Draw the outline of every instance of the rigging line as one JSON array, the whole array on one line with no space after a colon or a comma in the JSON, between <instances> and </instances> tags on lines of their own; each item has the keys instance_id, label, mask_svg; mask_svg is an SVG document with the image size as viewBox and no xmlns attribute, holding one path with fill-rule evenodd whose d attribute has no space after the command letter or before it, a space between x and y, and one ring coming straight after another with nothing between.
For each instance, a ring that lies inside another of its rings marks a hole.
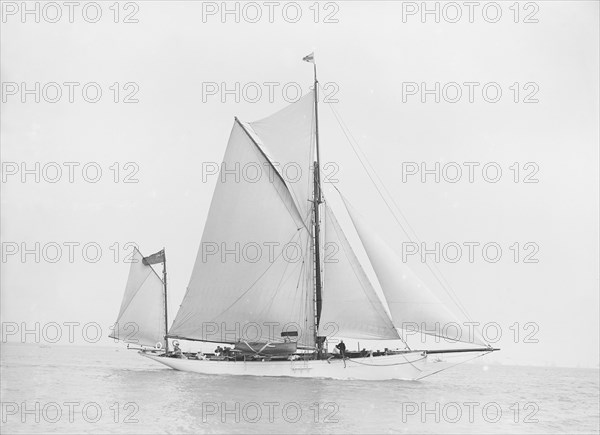
<instances>
[{"instance_id":1,"label":"rigging line","mask_svg":"<svg viewBox=\"0 0 600 435\"><path fill-rule=\"evenodd\" d=\"M359 362L358 360L347 358L345 359L347 360L354 363L367 366L383 367L388 366L395 366L409 364L413 365L414 362L417 362L427 358L427 356L424 356L420 358L413 361L406 360L406 362L387 364L371 364Z\"/></svg>"},{"instance_id":2,"label":"rigging line","mask_svg":"<svg viewBox=\"0 0 600 435\"><path fill-rule=\"evenodd\" d=\"M307 282L303 284L302 290L301 301L308 301L308 289L311 288L309 280L308 268L306 266L306 260L309 255L303 255L302 264L299 275L297 288L294 296L297 296L298 291L298 287L303 276L307 277L306 278ZM308 237L306 239L303 253L310 253L310 261L312 264L312 235L308 233ZM312 220L312 209L308 209L306 220L308 226L308 220ZM306 317L308 308L307 306L302 306L301 308L304 315L303 317ZM305 326L307 329L308 323L307 322ZM312 267L311 270L312 273Z\"/></svg>"},{"instance_id":3,"label":"rigging line","mask_svg":"<svg viewBox=\"0 0 600 435\"><path fill-rule=\"evenodd\" d=\"M444 358L444 362L446 360L454 360L458 358L464 358L464 355L460 354L455 355L451 355L445 354Z\"/></svg>"},{"instance_id":4,"label":"rigging line","mask_svg":"<svg viewBox=\"0 0 600 435\"><path fill-rule=\"evenodd\" d=\"M177 326L180 328L187 323L193 318L198 315L197 313L189 312L182 317L179 321ZM181 308L186 300L189 293L190 295L191 288L187 286L186 292L182 301L179 306L179 310L174 320L170 329L173 328L181 313ZM311 218L312 212L311 210L307 211L307 215L302 222L305 228L307 228L307 221ZM266 273L271 266L263 272L263 274L257 278L257 281ZM228 310L231 306L221 313L222 314ZM296 229L300 231L303 227L300 227ZM294 238L297 233L295 233L290 240ZM251 285L253 286L257 283L255 282ZM247 292L252 288L250 288L245 292Z\"/></svg>"},{"instance_id":5,"label":"rigging line","mask_svg":"<svg viewBox=\"0 0 600 435\"><path fill-rule=\"evenodd\" d=\"M408 359L404 353L401 354L406 361L410 363L411 367L412 365L417 371L422 372L422 369L421 369L416 366L409 360ZM424 357L426 358L427 356L425 353ZM418 361L419 360L415 360L414 362Z\"/></svg>"},{"instance_id":6,"label":"rigging line","mask_svg":"<svg viewBox=\"0 0 600 435\"><path fill-rule=\"evenodd\" d=\"M196 314L189 312L185 314L181 314L181 308L183 304L183 301L185 301L185 296L184 299L180 305L180 307L176 317L173 322L168 332L172 329L175 329L176 323L180 315L182 315L182 317L177 326L180 327L187 323L190 319L194 317ZM189 292L189 288L188 286L188 290ZM187 291L186 294L187 296Z\"/></svg>"},{"instance_id":7,"label":"rigging line","mask_svg":"<svg viewBox=\"0 0 600 435\"><path fill-rule=\"evenodd\" d=\"M305 262L303 258L301 265L294 293L294 305L292 305L291 310L292 312L296 312L296 304L299 299L301 305L298 310L302 315L302 311L304 308L302 305L302 301L304 300L303 295L304 291L301 287L301 284L304 272L305 266ZM300 290L300 299L298 298L299 288ZM306 316L300 316L301 318Z\"/></svg>"},{"instance_id":8,"label":"rigging line","mask_svg":"<svg viewBox=\"0 0 600 435\"><path fill-rule=\"evenodd\" d=\"M328 104L340 126L344 135L348 141L368 176L394 218L406 236L411 241L411 237L406 230L396 215L375 181L371 175L369 170L365 164L365 160L375 176L393 203L399 213L405 221L407 226L413 233L415 239L420 243L418 236L398 206L380 178L375 171L362 150L360 150L364 157L364 162L357 151L352 141L356 142L356 147L360 148L358 143L351 134L349 130L341 118L341 116L336 112L331 103ZM472 322L472 319L456 295L452 287L434 263L433 267L428 261L423 262L438 282L467 319Z\"/></svg>"},{"instance_id":9,"label":"rigging line","mask_svg":"<svg viewBox=\"0 0 600 435\"><path fill-rule=\"evenodd\" d=\"M312 257L310 265L305 268L304 290L304 298L305 302L304 311L304 319L305 329L307 333L313 331L314 333L315 325L315 303L313 270L312 261Z\"/></svg>"},{"instance_id":10,"label":"rigging line","mask_svg":"<svg viewBox=\"0 0 600 435\"><path fill-rule=\"evenodd\" d=\"M484 352L474 357L449 366L434 372L425 375L417 378L414 380L419 380L433 375L449 369L457 366L467 362L481 357L492 352Z\"/></svg>"},{"instance_id":11,"label":"rigging line","mask_svg":"<svg viewBox=\"0 0 600 435\"><path fill-rule=\"evenodd\" d=\"M306 259L303 254L303 258L298 278L298 282L296 288L294 296L296 297L298 293L298 289L300 285L300 281L305 274L304 271L308 269L306 269ZM310 287L308 282L305 289L303 284L302 291L301 300L308 300L308 294L307 292ZM307 236L304 248L306 253L310 252L311 242L312 236L309 235ZM307 214L306 221L312 218L312 210L309 210ZM306 317L308 307L302 306L301 308L305 314L301 317ZM308 331L308 324L305 318L305 327ZM272 299L269 306L273 304L273 299ZM306 274L306 278L308 281L308 274ZM293 300L297 301L298 299L296 298ZM299 233L299 238L301 237Z\"/></svg>"},{"instance_id":12,"label":"rigging line","mask_svg":"<svg viewBox=\"0 0 600 435\"><path fill-rule=\"evenodd\" d=\"M214 321L230 309L243 297L249 292L251 291L256 284L270 269L274 265L276 261L283 253L283 248L269 265L243 293L230 305L220 313L211 319L210 322ZM185 317L180 320L178 327L180 328L197 315L197 313L189 312ZM299 233L302 228L298 228L297 230L288 241L287 243L291 242ZM186 292L186 297L190 290L188 287L188 292Z\"/></svg>"},{"instance_id":13,"label":"rigging line","mask_svg":"<svg viewBox=\"0 0 600 435\"><path fill-rule=\"evenodd\" d=\"M417 234L385 185L369 161L366 155L340 116L330 103L330 108L339 124L345 136L368 176L377 191L390 211L392 215L408 239L412 241L413 238L420 242L419 238ZM434 277L461 311L466 318L470 320L470 316L456 295L450 284L435 264L431 265L425 260L425 264ZM384 196L379 187L371 175L371 171L377 179L382 188L385 192L396 208L396 210L403 218L407 227L412 231L413 236L410 235L399 220L388 201ZM359 150L363 157L359 155L357 148ZM453 294L452 295L446 287L448 287ZM352 142L356 143L356 148ZM444 280L443 284L440 280Z\"/></svg>"},{"instance_id":14,"label":"rigging line","mask_svg":"<svg viewBox=\"0 0 600 435\"><path fill-rule=\"evenodd\" d=\"M302 262L302 268L300 271L296 292L296 295L299 287L301 290L300 300L302 304L301 308L302 310L303 316L305 323L307 322L306 315L307 317L308 303L308 289L311 287L307 284L309 283L309 270L307 266L307 258L312 264L312 255L310 235L306 239L304 248L306 253L310 255L304 255ZM312 273L312 267L311 270Z\"/></svg>"},{"instance_id":15,"label":"rigging line","mask_svg":"<svg viewBox=\"0 0 600 435\"><path fill-rule=\"evenodd\" d=\"M313 323L315 319L308 319L309 312L313 317L316 316L315 284L313 272L314 274L314 238L312 229L314 224L314 219L312 207L308 209L308 214L306 218L307 222L310 220L311 231L309 233L306 242L306 248L310 255L309 262L310 260L310 269L305 264L305 288L304 288L306 304L304 308L305 312L305 322L306 330L309 330L308 325ZM309 299L309 291L311 296Z\"/></svg>"},{"instance_id":16,"label":"rigging line","mask_svg":"<svg viewBox=\"0 0 600 435\"><path fill-rule=\"evenodd\" d=\"M330 106L341 126L346 129L349 135L355 143L357 148L359 149L374 176L378 179L379 183L396 208L397 212L402 216L408 228L412 231L414 237L420 244L421 242L415 230L413 229L405 215L404 215L387 188L376 172L358 143L351 133L349 129L332 106ZM456 294L456 293L446 278L435 264L431 264L426 261L424 263L438 282L467 319L472 322L471 317ZM389 204L383 196L373 179L369 176L378 192L386 204L392 215L411 242L412 241L410 236L399 221ZM349 141L358 159L362 160L351 142ZM363 168L369 173L367 169L363 164ZM443 284L440 280L444 281Z\"/></svg>"},{"instance_id":17,"label":"rigging line","mask_svg":"<svg viewBox=\"0 0 600 435\"><path fill-rule=\"evenodd\" d=\"M283 253L283 248L275 259L271 262L267 268L257 278L250 286L250 287L243 292L235 301L224 310L213 318L211 321L213 321L222 315L230 309L241 300L241 298L245 296L248 292L250 292L257 283L269 270L282 255ZM288 243L294 239L297 235L299 230L298 229L288 241Z\"/></svg>"},{"instance_id":18,"label":"rigging line","mask_svg":"<svg viewBox=\"0 0 600 435\"><path fill-rule=\"evenodd\" d=\"M291 261L286 261L286 265L283 271L280 279L272 294L270 301L266 307L260 312L265 315L271 308L274 302L276 294L280 291L284 283L288 281L291 277L293 272L292 270L289 275L285 278L287 272L290 265ZM296 236L300 237L300 232L298 231L292 239L293 240ZM302 265L301 270L302 272Z\"/></svg>"}]
</instances>

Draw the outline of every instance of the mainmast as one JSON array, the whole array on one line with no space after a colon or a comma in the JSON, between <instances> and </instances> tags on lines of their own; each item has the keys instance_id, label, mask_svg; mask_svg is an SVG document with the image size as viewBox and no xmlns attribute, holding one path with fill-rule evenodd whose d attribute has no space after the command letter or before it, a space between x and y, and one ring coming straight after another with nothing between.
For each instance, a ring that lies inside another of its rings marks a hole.
<instances>
[{"instance_id":1,"label":"mainmast","mask_svg":"<svg viewBox=\"0 0 600 435\"><path fill-rule=\"evenodd\" d=\"M320 174L320 160L319 137L318 114L318 84L316 64L314 57L314 52L302 59L313 64L314 72L314 94L315 116L315 133L316 155L316 160L313 167L314 182L313 195L314 227L314 256L315 278L315 304L316 306L314 332L318 355L320 358L323 345L323 339L318 336L318 331L322 308L322 285L321 272L320 249L320 217L319 208L322 201L322 196Z\"/></svg>"}]
</instances>

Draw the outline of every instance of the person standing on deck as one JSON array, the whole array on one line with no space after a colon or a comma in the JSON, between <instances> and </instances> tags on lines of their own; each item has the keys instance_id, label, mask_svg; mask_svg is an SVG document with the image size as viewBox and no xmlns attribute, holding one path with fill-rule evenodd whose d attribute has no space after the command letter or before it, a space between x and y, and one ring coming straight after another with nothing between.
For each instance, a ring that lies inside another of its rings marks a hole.
<instances>
[{"instance_id":1,"label":"person standing on deck","mask_svg":"<svg viewBox=\"0 0 600 435\"><path fill-rule=\"evenodd\" d=\"M342 339L340 342L336 347L340 352L341 355L344 360L346 356L345 355L346 347Z\"/></svg>"}]
</instances>

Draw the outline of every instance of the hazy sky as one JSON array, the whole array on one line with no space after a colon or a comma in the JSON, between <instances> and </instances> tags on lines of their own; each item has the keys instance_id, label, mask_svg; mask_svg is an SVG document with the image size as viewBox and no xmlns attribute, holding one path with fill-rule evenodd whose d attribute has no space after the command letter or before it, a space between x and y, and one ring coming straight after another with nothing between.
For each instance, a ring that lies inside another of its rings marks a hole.
<instances>
[{"instance_id":1,"label":"hazy sky","mask_svg":"<svg viewBox=\"0 0 600 435\"><path fill-rule=\"evenodd\" d=\"M516 24L512 2L501 3L502 17L493 24L494 11L476 9L470 24L466 6L458 23L449 23L457 11L443 8L439 24L432 15L401 15L422 2L332 2L320 5L316 24L313 3L301 3L302 18L292 24L295 9L276 8L270 24L267 6L258 1L263 19L251 24L256 12L247 6L238 24L233 15L204 15L202 2L139 2L121 6L117 24L109 3L103 3L101 20L89 24L77 9L70 24L66 7L59 23L49 23L56 11L40 11L42 22L4 9L1 34L3 96L1 130L3 172L1 233L4 254L15 247L33 249L37 241L46 253L37 264L33 255L4 255L1 266L1 313L3 322L96 322L107 330L117 315L128 271L125 243L134 241L146 255L167 247L171 320L186 290L216 179L202 180L202 162L221 162L234 116L247 121L260 119L287 105L281 90L285 83L298 83L306 93L312 81L312 67L300 60L314 49L325 93L336 90L334 108L340 114L415 231L425 243L499 243L503 257L496 263L486 262L478 249L473 263L440 261L439 267L474 320L501 324L503 351L489 358L499 362L598 366L599 295L598 212L599 25L597 1L540 1L525 9L521 2ZM393 241L402 237L376 196L326 103L320 105L322 161L338 164L339 187ZM234 95L202 95L209 82L232 89L252 83L278 82L271 102L265 84L259 102L235 101ZM457 183L405 175L406 162L425 163L428 168L456 161L465 170ZM38 184L30 174L23 183L10 162L48 168ZM409 83L424 84L431 90L439 81L441 101L436 103L433 95L408 95ZM83 101L82 85L92 82L103 90L98 103ZM81 247L92 241L103 249L97 263L85 260ZM484 180L480 169L489 162L503 170L498 183ZM31 89L40 82L40 103L31 94L21 103L21 82ZM81 168L88 163L90 178L98 166L103 172L97 184L86 181ZM490 99L499 87L503 94L497 103L485 102L481 90L487 82ZM471 184L463 162L478 162ZM456 86L443 86L452 81L461 85L462 99L453 104ZM61 83L62 99L52 104L56 89L45 84ZM55 263L50 262L56 243L62 247L62 257ZM71 104L65 82L78 82ZM64 162L76 162L72 184ZM63 168L62 178L51 184L56 165ZM524 336L532 332L539 343L524 343ZM68 259L68 243L75 243L73 262ZM476 82L471 103L466 82ZM139 183L124 183L124 177L132 173ZM537 248L535 264L523 262ZM122 102L133 91L138 103ZM520 244L518 263L513 258L516 241ZM205 13L222 3L203 4ZM138 23L122 23L128 13ZM423 265L414 266L426 276ZM432 277L422 276L434 287ZM518 321L519 337L513 335Z\"/></svg>"}]
</instances>

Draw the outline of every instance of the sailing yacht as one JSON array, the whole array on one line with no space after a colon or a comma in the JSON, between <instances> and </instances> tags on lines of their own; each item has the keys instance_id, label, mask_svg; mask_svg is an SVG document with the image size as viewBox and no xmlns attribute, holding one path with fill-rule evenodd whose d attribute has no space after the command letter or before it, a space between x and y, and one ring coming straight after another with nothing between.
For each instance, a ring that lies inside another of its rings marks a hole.
<instances>
[{"instance_id":1,"label":"sailing yacht","mask_svg":"<svg viewBox=\"0 0 600 435\"><path fill-rule=\"evenodd\" d=\"M254 122L244 122L235 118L188 287L172 325L168 325L166 255L164 250L147 257L135 250L121 307L112 337L137 346L141 355L176 370L207 374L308 377L375 380L399 379L416 380L451 367L438 359L430 361L428 356L446 353L467 353L478 357L496 350L462 326L459 318L421 281L342 193L335 189L343 207L336 211L323 190L320 165L317 69L313 54L302 59L314 65L314 87L308 94L267 118ZM452 324L457 334L444 338L468 344L460 348L418 350L405 346L403 350L329 353L329 343L344 339L402 341L400 332L407 324L414 325L425 335L441 329L435 325ZM169 340L209 342L234 346L226 351L198 356L170 351ZM162 277L153 269L152 264L163 264ZM347 227L338 219L340 213L346 213ZM349 231L359 236L353 244L349 237ZM357 255L357 242L366 256ZM297 169L291 177L285 169Z\"/></svg>"}]
</instances>

